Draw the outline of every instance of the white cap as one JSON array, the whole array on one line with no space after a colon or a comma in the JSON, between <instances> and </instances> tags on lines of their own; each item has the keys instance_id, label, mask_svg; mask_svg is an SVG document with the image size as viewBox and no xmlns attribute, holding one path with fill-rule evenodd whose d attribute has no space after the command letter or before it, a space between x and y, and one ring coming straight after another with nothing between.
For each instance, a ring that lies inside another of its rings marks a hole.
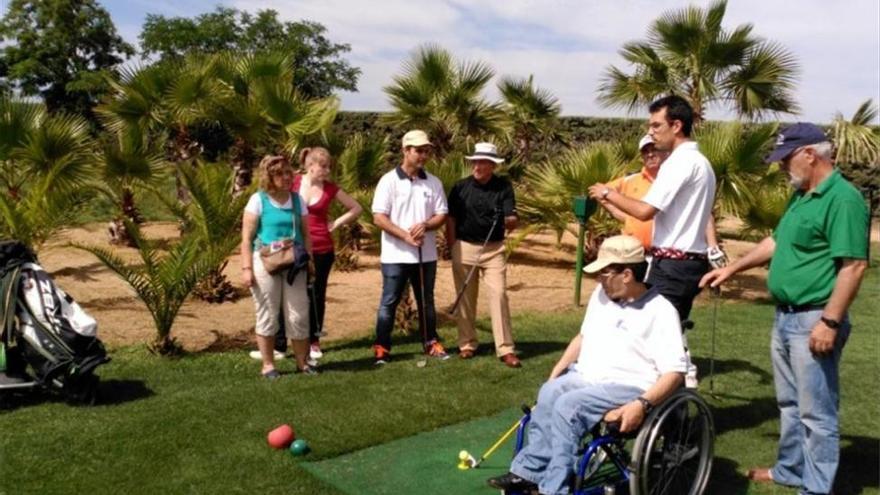
<instances>
[{"instance_id":1,"label":"white cap","mask_svg":"<svg viewBox=\"0 0 880 495\"><path fill-rule=\"evenodd\" d=\"M648 134L647 134L641 138L639 142L639 146L638 148L640 152L646 146L650 144L655 144L655 143L652 137Z\"/></svg>"}]
</instances>

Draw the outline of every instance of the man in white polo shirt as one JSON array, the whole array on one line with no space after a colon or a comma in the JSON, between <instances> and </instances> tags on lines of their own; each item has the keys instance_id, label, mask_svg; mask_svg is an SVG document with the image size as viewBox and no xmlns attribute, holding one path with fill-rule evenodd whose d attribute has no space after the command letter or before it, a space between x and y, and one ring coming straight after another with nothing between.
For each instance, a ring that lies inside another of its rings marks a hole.
<instances>
[{"instance_id":1,"label":"man in white polo shirt","mask_svg":"<svg viewBox=\"0 0 880 495\"><path fill-rule=\"evenodd\" d=\"M627 197L600 182L589 187L590 196L597 200L606 201L625 213L640 220L655 219L651 252L652 260L647 282L655 287L677 308L682 321L688 318L694 299L699 292L699 281L708 270L706 227L710 219L716 186L714 173L710 163L700 152L696 143L690 138L693 122L693 110L685 100L678 96L667 96L656 101L650 105L649 134L659 151L673 151L662 166L648 192L641 200Z\"/></svg>"},{"instance_id":2,"label":"man in white polo shirt","mask_svg":"<svg viewBox=\"0 0 880 495\"><path fill-rule=\"evenodd\" d=\"M597 260L586 266L583 271L596 274L599 284L591 296L581 328L552 370L549 380L541 387L528 429L527 445L513 458L509 473L487 480L491 486L505 490L527 492L537 489L542 494L552 495L569 493L567 483L572 472L580 439L599 421L619 422L621 432L635 431L653 407L664 400L682 385L686 364L680 324L676 310L655 288L649 288L643 281L647 265L642 244L636 237L622 235L606 239L600 247Z\"/></svg>"},{"instance_id":3,"label":"man in white polo shirt","mask_svg":"<svg viewBox=\"0 0 880 495\"><path fill-rule=\"evenodd\" d=\"M376 337L373 348L376 364L385 364L390 358L392 333L395 320L395 312L408 281L412 286L419 311L419 318L426 354L443 359L448 357L436 331L436 315L434 297L437 253L435 230L444 225L448 210L445 194L440 180L423 169L433 148L425 131L413 130L405 134L402 141L403 160L401 165L382 176L376 188L372 205L374 223L382 229L380 259L383 285L376 326Z\"/></svg>"}]
</instances>

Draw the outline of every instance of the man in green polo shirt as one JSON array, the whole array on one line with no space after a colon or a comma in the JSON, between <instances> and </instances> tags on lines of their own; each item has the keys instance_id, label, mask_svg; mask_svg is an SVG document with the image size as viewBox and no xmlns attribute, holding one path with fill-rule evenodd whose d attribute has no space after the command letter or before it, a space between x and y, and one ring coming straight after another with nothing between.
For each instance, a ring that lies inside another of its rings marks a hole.
<instances>
[{"instance_id":1,"label":"man in green polo shirt","mask_svg":"<svg viewBox=\"0 0 880 495\"><path fill-rule=\"evenodd\" d=\"M748 471L751 480L799 487L804 494L826 494L831 492L839 460L839 434L838 411L839 394L838 365L842 350L850 331L847 310L857 293L867 264L867 208L861 195L834 167L832 146L821 129L811 124L800 123L789 127L781 132L768 162L780 162L795 191L773 235L762 240L754 249L730 266L708 272L699 284L716 287L735 273L770 262L768 288L777 305L771 348L776 394L781 417L777 463L771 468L755 468Z\"/></svg>"}]
</instances>

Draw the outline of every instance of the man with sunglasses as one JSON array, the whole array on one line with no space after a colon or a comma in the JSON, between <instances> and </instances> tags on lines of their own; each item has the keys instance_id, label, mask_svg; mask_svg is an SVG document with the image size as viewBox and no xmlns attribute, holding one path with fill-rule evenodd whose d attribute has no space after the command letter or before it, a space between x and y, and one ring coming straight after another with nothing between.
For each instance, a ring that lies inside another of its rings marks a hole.
<instances>
[{"instance_id":1,"label":"man with sunglasses","mask_svg":"<svg viewBox=\"0 0 880 495\"><path fill-rule=\"evenodd\" d=\"M653 407L659 404L683 384L686 362L679 319L675 308L656 290L643 281L647 265L642 244L635 237L623 235L607 238L600 247L597 259L584 268L584 272L596 274L599 284L591 296L579 334L572 340L550 374L550 378L541 388L528 427L528 442L512 461L509 473L487 480L491 486L505 490L532 491L536 489L543 494L569 493L567 483L572 472L580 439L600 420L619 423L622 433L636 430Z\"/></svg>"},{"instance_id":2,"label":"man with sunglasses","mask_svg":"<svg viewBox=\"0 0 880 495\"><path fill-rule=\"evenodd\" d=\"M795 191L775 231L739 260L727 267L714 270L702 278L700 285L716 287L736 273L770 262L767 286L777 305L771 341L771 352L777 401L780 412L780 435L776 464L771 468L754 468L747 473L751 480L800 487L803 494L826 494L831 492L839 460L839 360L851 329L846 312L856 296L867 265L867 239L868 211L860 192L834 167L833 146L822 130L815 125L800 123L783 129L767 162L779 162Z\"/></svg>"},{"instance_id":3,"label":"man with sunglasses","mask_svg":"<svg viewBox=\"0 0 880 495\"><path fill-rule=\"evenodd\" d=\"M432 144L423 130L411 130L404 135L402 141L403 160L401 165L382 176L376 188L371 208L375 225L382 229L380 260L383 284L376 326L376 337L373 347L375 364L380 365L390 360L391 340L396 310L408 281L412 287L419 311L425 354L441 359L448 359L447 354L437 335L434 296L437 259L436 230L444 225L448 210L444 189L439 179L425 171L424 167L432 150Z\"/></svg>"}]
</instances>

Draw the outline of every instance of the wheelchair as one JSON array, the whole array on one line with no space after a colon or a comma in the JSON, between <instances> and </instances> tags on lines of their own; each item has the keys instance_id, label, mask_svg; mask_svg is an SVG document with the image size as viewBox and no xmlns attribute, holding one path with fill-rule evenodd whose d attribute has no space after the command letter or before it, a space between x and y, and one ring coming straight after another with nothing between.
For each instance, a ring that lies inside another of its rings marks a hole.
<instances>
[{"instance_id":1,"label":"wheelchair","mask_svg":"<svg viewBox=\"0 0 880 495\"><path fill-rule=\"evenodd\" d=\"M714 426L711 413L705 401L694 391L682 388L653 409L637 432L630 434L621 434L613 424L600 422L582 439L571 483L571 494L576 495L701 495L707 486L712 466L714 438ZM525 442L525 431L530 418L530 411L524 407L525 413L518 426L514 455L521 450ZM526 492L502 491L503 495L528 495Z\"/></svg>"}]
</instances>

